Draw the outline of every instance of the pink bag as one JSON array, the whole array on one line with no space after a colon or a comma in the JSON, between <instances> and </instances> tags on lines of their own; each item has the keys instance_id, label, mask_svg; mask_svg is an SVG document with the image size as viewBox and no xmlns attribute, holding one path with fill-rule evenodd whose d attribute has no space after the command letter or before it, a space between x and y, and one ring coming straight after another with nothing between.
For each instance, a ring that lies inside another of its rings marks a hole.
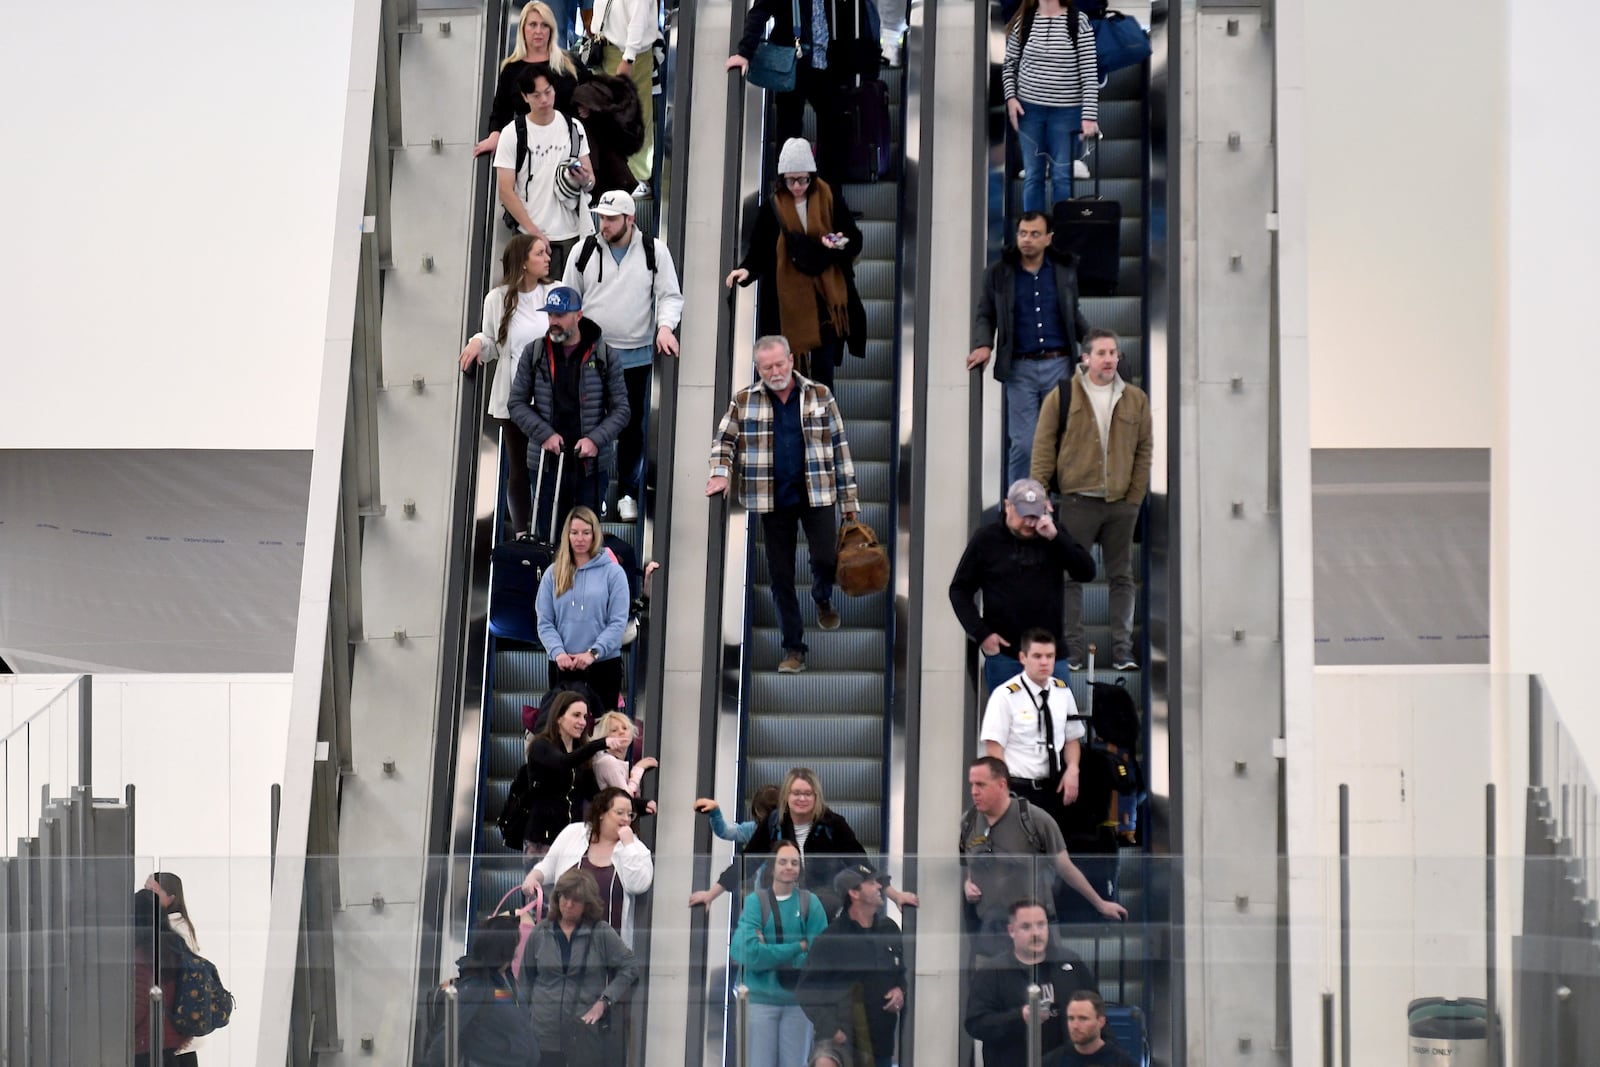
<instances>
[{"instance_id":1,"label":"pink bag","mask_svg":"<svg viewBox=\"0 0 1600 1067\"><path fill-rule=\"evenodd\" d=\"M536 885L532 899L522 907L511 912L519 917L520 922L518 943L512 959L512 975L520 977L527 943L535 927L542 918L544 901L542 885ZM512 895L523 891L523 887L519 885L514 887L504 895L491 914L499 915L504 913L503 909Z\"/></svg>"}]
</instances>

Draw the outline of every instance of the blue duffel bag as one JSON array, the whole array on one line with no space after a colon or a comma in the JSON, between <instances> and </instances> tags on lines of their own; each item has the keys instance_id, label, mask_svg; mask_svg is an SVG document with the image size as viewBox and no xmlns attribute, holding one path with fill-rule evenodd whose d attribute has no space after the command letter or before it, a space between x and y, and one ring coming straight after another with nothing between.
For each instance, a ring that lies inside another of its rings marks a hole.
<instances>
[{"instance_id":1,"label":"blue duffel bag","mask_svg":"<svg viewBox=\"0 0 1600 1067\"><path fill-rule=\"evenodd\" d=\"M1114 10L1107 10L1103 18L1091 20L1095 30L1098 70L1102 77L1117 70L1143 63L1151 54L1151 45L1147 34L1135 19Z\"/></svg>"}]
</instances>

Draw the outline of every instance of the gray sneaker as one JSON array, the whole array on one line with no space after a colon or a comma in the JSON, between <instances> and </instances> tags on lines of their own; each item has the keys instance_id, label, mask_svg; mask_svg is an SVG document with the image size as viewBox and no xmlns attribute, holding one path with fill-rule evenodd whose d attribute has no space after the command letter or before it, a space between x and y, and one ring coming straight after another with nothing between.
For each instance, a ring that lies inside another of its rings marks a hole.
<instances>
[{"instance_id":1,"label":"gray sneaker","mask_svg":"<svg viewBox=\"0 0 1600 1067\"><path fill-rule=\"evenodd\" d=\"M805 656L803 652L795 650L786 650L777 668L778 673L789 674L797 674L802 672L806 669Z\"/></svg>"},{"instance_id":2,"label":"gray sneaker","mask_svg":"<svg viewBox=\"0 0 1600 1067\"><path fill-rule=\"evenodd\" d=\"M830 601L825 601L817 604L817 609L819 626L824 630L831 631L839 629L841 622L841 617Z\"/></svg>"}]
</instances>

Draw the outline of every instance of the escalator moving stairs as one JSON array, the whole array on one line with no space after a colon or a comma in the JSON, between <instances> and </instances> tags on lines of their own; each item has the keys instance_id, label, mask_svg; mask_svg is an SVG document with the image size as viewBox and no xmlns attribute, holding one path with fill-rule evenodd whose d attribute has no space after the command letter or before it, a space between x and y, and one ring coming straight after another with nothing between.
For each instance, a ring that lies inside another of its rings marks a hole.
<instances>
[{"instance_id":1,"label":"escalator moving stairs","mask_svg":"<svg viewBox=\"0 0 1600 1067\"><path fill-rule=\"evenodd\" d=\"M809 595L809 552L802 537L795 565L808 653L805 673L781 676L774 669L783 652L759 523L752 523L756 547L751 556L751 621L740 808L760 784L780 784L790 767L808 766L818 773L827 805L846 819L870 854L882 852L884 838L890 593L848 598L836 589L833 602L843 619L838 631L821 631ZM873 528L884 545L894 545L893 482L896 401L899 187L893 174L878 183L846 183L843 194L863 234L863 249L855 264L856 281L866 311L868 334L866 359L847 354L836 374L836 392L858 484L862 520ZM885 69L895 141L890 158L900 158L901 114L901 70ZM815 142L814 116L807 109L804 137Z\"/></svg>"},{"instance_id":2,"label":"escalator moving stairs","mask_svg":"<svg viewBox=\"0 0 1600 1067\"><path fill-rule=\"evenodd\" d=\"M477 914L492 906L524 878L525 868L521 854L504 846L495 821L502 809L513 780L525 762L526 744L521 712L525 705L538 705L548 689L548 660L543 650L516 642L492 638L487 708L488 732L482 765L484 776L481 798L479 838L474 857L474 907ZM604 533L622 538L632 545L641 567L644 563L642 522L603 521ZM639 665L634 659L643 642L645 628L641 626L639 642L624 648L624 696L630 711L634 708ZM636 199L636 224L646 235L655 235L659 211L656 199ZM611 479L611 493L615 496L616 479ZM596 718L606 709L590 710ZM503 476L499 493L506 492Z\"/></svg>"}]
</instances>

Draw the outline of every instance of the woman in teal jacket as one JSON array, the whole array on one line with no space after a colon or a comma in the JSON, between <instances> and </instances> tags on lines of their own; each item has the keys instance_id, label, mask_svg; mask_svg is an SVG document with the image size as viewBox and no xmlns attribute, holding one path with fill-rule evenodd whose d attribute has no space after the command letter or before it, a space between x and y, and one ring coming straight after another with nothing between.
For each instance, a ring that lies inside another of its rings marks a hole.
<instances>
[{"instance_id":1,"label":"woman in teal jacket","mask_svg":"<svg viewBox=\"0 0 1600 1067\"><path fill-rule=\"evenodd\" d=\"M772 874L771 888L759 888L746 897L732 944L733 960L743 967L743 981L749 990L749 1067L805 1067L812 1039L812 1025L797 1001L793 990L812 941L827 927L826 910L816 895L801 887L801 853L793 841L780 842L767 865Z\"/></svg>"}]
</instances>

